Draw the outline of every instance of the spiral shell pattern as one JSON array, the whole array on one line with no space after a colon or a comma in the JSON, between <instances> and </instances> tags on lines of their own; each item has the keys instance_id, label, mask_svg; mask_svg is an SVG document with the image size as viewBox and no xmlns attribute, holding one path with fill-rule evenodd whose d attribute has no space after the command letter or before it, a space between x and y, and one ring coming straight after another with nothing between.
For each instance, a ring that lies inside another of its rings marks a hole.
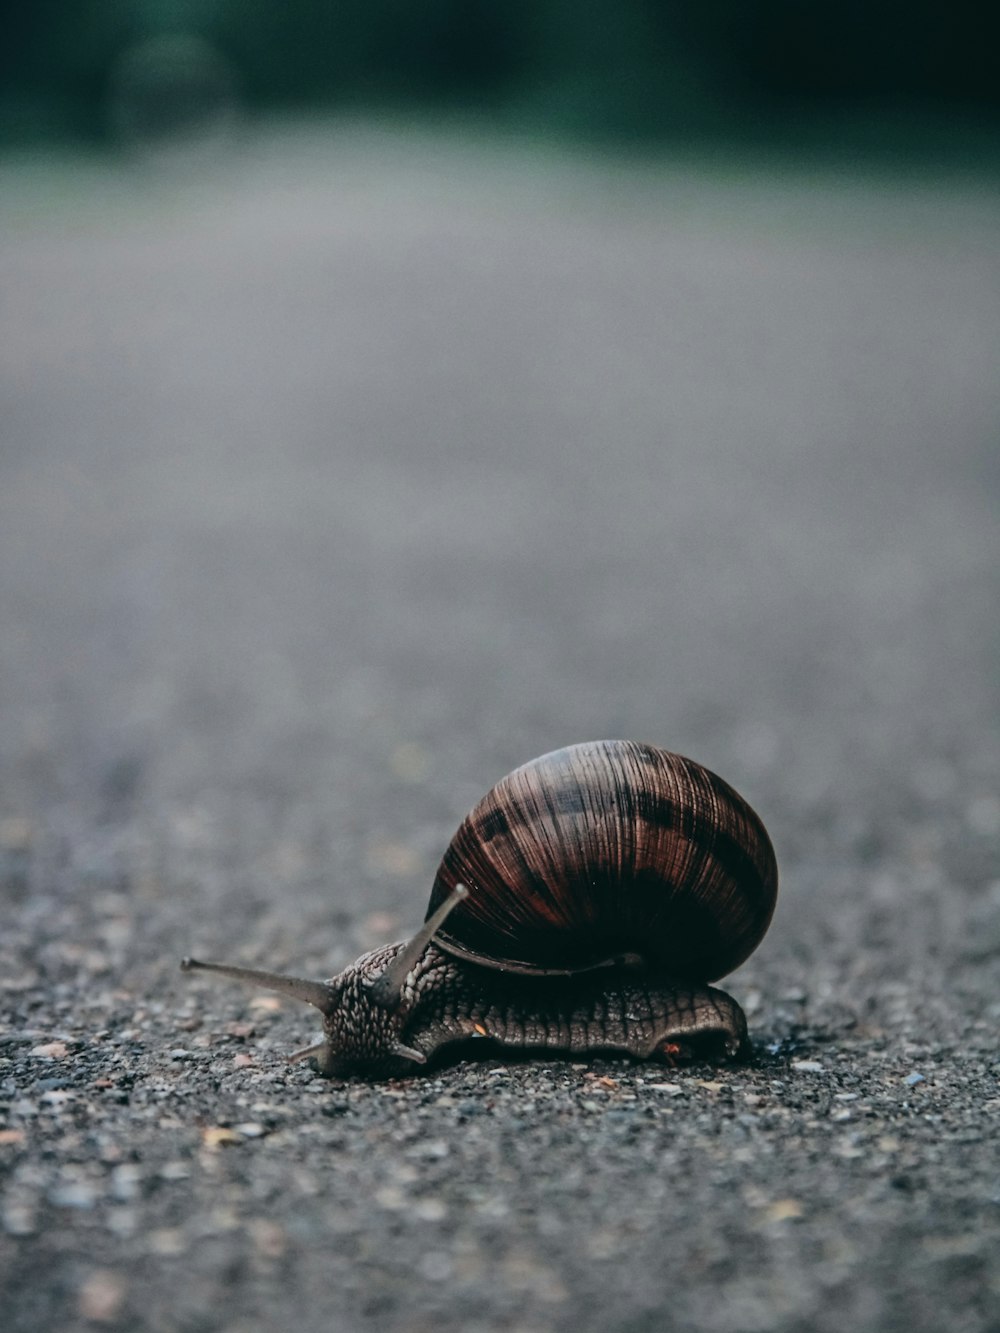
<instances>
[{"instance_id":1,"label":"spiral shell pattern","mask_svg":"<svg viewBox=\"0 0 1000 1333\"><path fill-rule=\"evenodd\" d=\"M777 864L770 839L758 815L732 787L698 763L657 747L628 741L598 741L566 747L525 764L498 782L466 817L446 851L432 888L428 918L459 881L467 885L471 893L453 912L435 939L448 951L490 967L533 973L575 972L629 954L662 974L689 982L711 981L730 973L757 947L771 920L777 893Z\"/></svg>"}]
</instances>

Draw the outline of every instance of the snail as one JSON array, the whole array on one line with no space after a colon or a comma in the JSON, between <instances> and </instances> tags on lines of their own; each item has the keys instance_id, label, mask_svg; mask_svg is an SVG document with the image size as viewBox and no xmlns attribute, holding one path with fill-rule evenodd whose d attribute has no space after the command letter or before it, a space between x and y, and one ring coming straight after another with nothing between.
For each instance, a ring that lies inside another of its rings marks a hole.
<instances>
[{"instance_id":1,"label":"snail","mask_svg":"<svg viewBox=\"0 0 1000 1333\"><path fill-rule=\"evenodd\" d=\"M488 1037L493 1045L580 1057L599 1052L670 1061L704 1058L742 1060L751 1054L745 1017L735 999L708 984L737 968L758 945L770 922L778 889L774 849L759 817L726 782L691 760L644 743L600 740L572 746L538 757L501 779L468 814L446 850L433 885L424 926L408 941L374 949L327 982L184 958L181 969L221 974L313 1004L324 1016L325 1040L296 1053L327 1076L389 1077L414 1072L449 1046Z\"/></svg>"}]
</instances>

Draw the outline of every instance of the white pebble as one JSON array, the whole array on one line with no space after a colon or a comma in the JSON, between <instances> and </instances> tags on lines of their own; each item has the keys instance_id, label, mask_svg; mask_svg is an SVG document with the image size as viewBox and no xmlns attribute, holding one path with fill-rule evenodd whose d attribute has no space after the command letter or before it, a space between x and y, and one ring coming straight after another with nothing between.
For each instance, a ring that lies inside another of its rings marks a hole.
<instances>
[{"instance_id":1,"label":"white pebble","mask_svg":"<svg viewBox=\"0 0 1000 1333\"><path fill-rule=\"evenodd\" d=\"M416 1201L413 1206L413 1213L419 1220L427 1222L440 1222L447 1216L447 1207L441 1200L433 1197Z\"/></svg>"},{"instance_id":2,"label":"white pebble","mask_svg":"<svg viewBox=\"0 0 1000 1333\"><path fill-rule=\"evenodd\" d=\"M258 1138L263 1136L267 1133L267 1129L263 1124L256 1122L245 1122L234 1126L235 1131L245 1138L250 1139Z\"/></svg>"},{"instance_id":3,"label":"white pebble","mask_svg":"<svg viewBox=\"0 0 1000 1333\"><path fill-rule=\"evenodd\" d=\"M49 1196L52 1203L57 1206L84 1210L88 1210L94 1207L97 1195L93 1186L85 1181L68 1181L53 1188Z\"/></svg>"},{"instance_id":4,"label":"white pebble","mask_svg":"<svg viewBox=\"0 0 1000 1333\"><path fill-rule=\"evenodd\" d=\"M16 1236L24 1236L32 1234L36 1229L36 1216L34 1208L30 1204L11 1201L5 1208L2 1215L3 1228L8 1234Z\"/></svg>"}]
</instances>

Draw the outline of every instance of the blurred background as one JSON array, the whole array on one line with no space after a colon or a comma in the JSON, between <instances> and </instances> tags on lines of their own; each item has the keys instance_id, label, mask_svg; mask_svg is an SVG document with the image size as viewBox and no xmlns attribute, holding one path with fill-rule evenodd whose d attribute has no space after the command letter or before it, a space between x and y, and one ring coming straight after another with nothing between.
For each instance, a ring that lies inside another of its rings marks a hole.
<instances>
[{"instance_id":1,"label":"blurred background","mask_svg":"<svg viewBox=\"0 0 1000 1333\"><path fill-rule=\"evenodd\" d=\"M118 800L255 771L275 798L275 746L294 772L316 763L318 788L343 782L345 746L365 772L372 739L415 785L487 744L468 793L510 762L564 740L613 733L643 736L781 773L780 754L804 770L782 798L827 791L831 751L860 746L866 775L890 762L902 730L952 743L955 708L972 718L987 702L988 617L980 616L991 551L982 507L995 481L998 83L977 6L867 5L472 2L231 3L226 0L49 0L5 7L0 97L4 298L3 603L9 817L51 794L50 781ZM323 816L309 864L324 864L335 818ZM297 808L299 777L278 801Z\"/></svg>"},{"instance_id":2,"label":"blurred background","mask_svg":"<svg viewBox=\"0 0 1000 1333\"><path fill-rule=\"evenodd\" d=\"M638 0L570 4L563 0L430 0L416 7L394 0L340 0L333 5L294 0L42 0L29 6L5 0L0 75L0 123L7 142L66 136L101 142L115 135L157 136L217 124L240 106L257 112L325 112L376 108L470 116L544 133L647 139L763 135L796 143L837 140L847 135L899 147L962 128L968 152L984 152L983 124L995 127L1000 91L995 45L987 40L984 6L965 0L944 8L932 2L805 4L792 0L717 0L704 4Z\"/></svg>"},{"instance_id":3,"label":"blurred background","mask_svg":"<svg viewBox=\"0 0 1000 1333\"><path fill-rule=\"evenodd\" d=\"M972 826L990 835L1000 818L981 788L995 764L991 616L998 387L996 80L976 6L873 5L461 3L228 3L224 0L49 1L5 7L0 200L3 341L0 470L4 812L11 847L65 817L86 843L177 880L191 830L234 862L215 887L266 909L278 858L291 888L339 883L348 901L393 897L427 874L457 815L510 765L562 742L624 734L685 748L772 804L786 858L847 836L847 852L923 847L944 837L909 822L945 792L963 807L956 764L970 765ZM112 853L120 825L136 845Z\"/></svg>"}]
</instances>

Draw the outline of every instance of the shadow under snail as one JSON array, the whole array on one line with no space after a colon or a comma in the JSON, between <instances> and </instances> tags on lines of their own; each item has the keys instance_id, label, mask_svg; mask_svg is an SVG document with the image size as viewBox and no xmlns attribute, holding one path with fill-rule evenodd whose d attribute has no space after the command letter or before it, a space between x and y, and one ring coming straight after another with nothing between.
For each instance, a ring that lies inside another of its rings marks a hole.
<instances>
[{"instance_id":1,"label":"shadow under snail","mask_svg":"<svg viewBox=\"0 0 1000 1333\"><path fill-rule=\"evenodd\" d=\"M750 1052L745 1016L735 999L708 984L737 968L759 944L770 922L777 894L777 868L772 844L758 816L728 784L698 763L656 747L624 740L573 745L535 759L500 780L472 810L453 837L436 875L424 925L411 940L370 951L329 981L313 981L248 968L184 959L182 969L218 973L311 1003L324 1015L325 1039L292 1058L311 1058L322 1075L379 1078L415 1072L447 1047L479 1037L496 1046L582 1057L601 1052L647 1059L746 1059Z\"/></svg>"}]
</instances>

